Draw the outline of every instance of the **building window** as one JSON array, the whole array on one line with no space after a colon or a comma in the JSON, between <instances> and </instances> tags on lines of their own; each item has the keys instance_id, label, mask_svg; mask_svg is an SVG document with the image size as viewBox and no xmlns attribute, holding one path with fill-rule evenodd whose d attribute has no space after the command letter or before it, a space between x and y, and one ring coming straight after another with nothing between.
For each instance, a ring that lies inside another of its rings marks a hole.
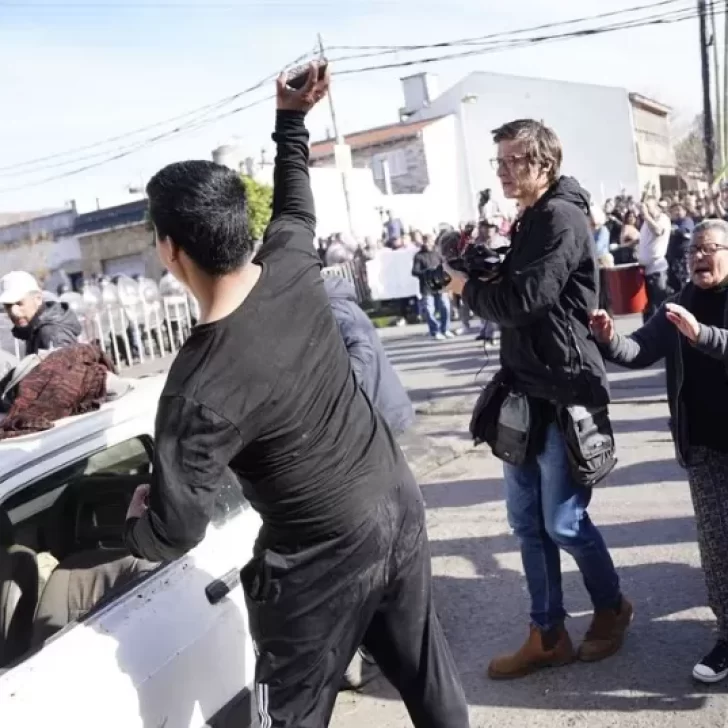
<instances>
[{"instance_id":1,"label":"building window","mask_svg":"<svg viewBox=\"0 0 728 728\"><path fill-rule=\"evenodd\" d=\"M404 150L400 149L385 153L377 154L372 157L371 164L372 169L375 180L384 180L385 161L388 164L390 177L395 178L407 175L408 171L406 156Z\"/></svg>"}]
</instances>

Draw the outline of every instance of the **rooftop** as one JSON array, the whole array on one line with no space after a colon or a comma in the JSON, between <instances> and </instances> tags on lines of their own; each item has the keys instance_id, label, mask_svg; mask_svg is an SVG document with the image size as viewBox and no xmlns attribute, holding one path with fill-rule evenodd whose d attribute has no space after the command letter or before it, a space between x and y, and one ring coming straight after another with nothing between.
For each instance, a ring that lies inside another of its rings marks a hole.
<instances>
[{"instance_id":1,"label":"rooftop","mask_svg":"<svg viewBox=\"0 0 728 728\"><path fill-rule=\"evenodd\" d=\"M368 147L392 141L414 137L424 128L443 117L436 117L423 120L397 123L373 128L353 133L345 136L343 141L354 150ZM312 160L334 155L335 140L331 139L312 143L310 155Z\"/></svg>"},{"instance_id":2,"label":"rooftop","mask_svg":"<svg viewBox=\"0 0 728 728\"><path fill-rule=\"evenodd\" d=\"M662 116L666 116L671 113L672 108L641 94L629 92L629 98L632 105L640 107L651 112Z\"/></svg>"}]
</instances>

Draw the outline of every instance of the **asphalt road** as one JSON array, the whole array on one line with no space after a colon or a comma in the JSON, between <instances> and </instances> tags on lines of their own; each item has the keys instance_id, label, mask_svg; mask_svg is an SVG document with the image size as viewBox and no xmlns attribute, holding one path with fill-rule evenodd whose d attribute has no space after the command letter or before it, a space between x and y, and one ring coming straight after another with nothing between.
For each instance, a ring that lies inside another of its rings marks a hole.
<instances>
[{"instance_id":1,"label":"asphalt road","mask_svg":"<svg viewBox=\"0 0 728 728\"><path fill-rule=\"evenodd\" d=\"M619 464L607 483L597 489L590 514L603 531L621 575L625 593L634 601L636 616L632 631L621 654L595 666L578 664L509 683L492 683L485 677L486 664L495 654L517 648L528 633L527 598L518 548L506 522L500 464L482 448L473 449L466 434L472 405L481 385L495 369L497 350L485 358L483 348L469 337L439 343L428 340L422 326L383 331L386 346L419 411L415 429L405 443L405 451L420 481L427 502L437 608L460 669L471 710L473 728L559 728L586 724L591 728L728 728L728 683L705 689L689 677L694 663L712 644L712 616L707 608L689 495L683 472L676 465L668 431L663 372L658 368L643 372L612 372L613 404L611 410L618 441ZM332 722L333 728L404 728L411 725L403 705L384 679L369 686L364 695L341 695ZM571 617L567 625L575 641L581 639L590 619L590 604L573 560L563 556L565 592ZM625 318L618 326L629 330L639 322Z\"/></svg>"}]
</instances>

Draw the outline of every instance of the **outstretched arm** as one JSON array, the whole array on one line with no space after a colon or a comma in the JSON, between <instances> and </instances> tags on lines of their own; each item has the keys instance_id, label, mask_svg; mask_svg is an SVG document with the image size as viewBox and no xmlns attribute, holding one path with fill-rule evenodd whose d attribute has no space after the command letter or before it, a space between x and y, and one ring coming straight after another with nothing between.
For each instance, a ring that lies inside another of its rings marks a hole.
<instances>
[{"instance_id":1,"label":"outstretched arm","mask_svg":"<svg viewBox=\"0 0 728 728\"><path fill-rule=\"evenodd\" d=\"M298 111L288 111L278 109L276 117L276 128L272 137L277 146L277 154L275 162L272 213L271 224L284 217L303 223L314 232L316 223L313 195L311 189L308 165L309 157L309 135L304 123L305 113Z\"/></svg>"},{"instance_id":2,"label":"outstretched arm","mask_svg":"<svg viewBox=\"0 0 728 728\"><path fill-rule=\"evenodd\" d=\"M329 82L328 72L320 81L318 64L312 63L306 85L300 91L287 86L287 77L282 73L277 82L277 110L275 131L272 137L277 146L274 174L274 184L271 227L281 219L303 223L314 234L316 221L308 167L309 157L309 135L304 122L305 116L326 94Z\"/></svg>"}]
</instances>

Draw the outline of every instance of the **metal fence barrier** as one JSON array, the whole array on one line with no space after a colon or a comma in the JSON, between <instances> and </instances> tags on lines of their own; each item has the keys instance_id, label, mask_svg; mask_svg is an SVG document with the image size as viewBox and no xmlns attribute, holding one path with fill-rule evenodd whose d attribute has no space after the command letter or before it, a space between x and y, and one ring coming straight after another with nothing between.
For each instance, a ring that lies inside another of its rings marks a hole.
<instances>
[{"instance_id":1,"label":"metal fence barrier","mask_svg":"<svg viewBox=\"0 0 728 728\"><path fill-rule=\"evenodd\" d=\"M45 300L56 300L67 305L76 315L82 327L80 341L97 343L111 358L119 370L176 353L189 335L194 324L199 318L199 309L196 302L172 276L166 274L159 283L147 278L135 279L123 275L85 285L81 292L67 292L57 295L44 291ZM351 282L355 289L359 304L366 305L371 301L371 295L367 281L365 260L356 260L322 269L323 276L340 276ZM4 317L3 326L0 330L0 346L21 359L24 355L24 343L10 336L8 319Z\"/></svg>"},{"instance_id":2,"label":"metal fence barrier","mask_svg":"<svg viewBox=\"0 0 728 728\"><path fill-rule=\"evenodd\" d=\"M163 277L159 284L150 279L133 279L126 276L118 276L113 281L106 279L97 284L86 285L81 292L67 292L56 296L46 293L43 298L66 304L76 315L82 327L80 341L97 343L120 370L173 354L181 347L199 316L199 310L195 300L170 276ZM25 355L24 342L11 338L8 328L0 334L0 345L20 358Z\"/></svg>"},{"instance_id":3,"label":"metal fence barrier","mask_svg":"<svg viewBox=\"0 0 728 728\"><path fill-rule=\"evenodd\" d=\"M338 276L347 279L354 287L356 291L357 299L360 305L368 305L371 301L371 292L368 284L366 266L366 261L357 258L356 260L336 265L323 268L322 273L323 277L334 276Z\"/></svg>"}]
</instances>

